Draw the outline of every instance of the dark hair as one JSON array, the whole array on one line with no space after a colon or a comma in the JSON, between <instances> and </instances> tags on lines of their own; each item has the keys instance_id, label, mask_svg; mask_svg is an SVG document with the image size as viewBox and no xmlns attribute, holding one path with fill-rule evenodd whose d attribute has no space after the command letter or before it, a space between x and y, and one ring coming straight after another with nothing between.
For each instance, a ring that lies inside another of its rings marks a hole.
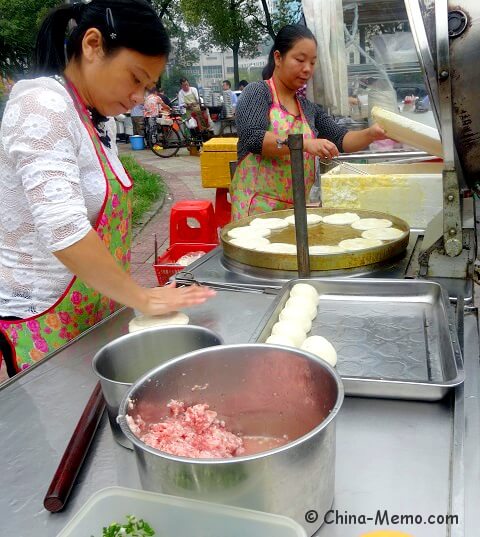
<instances>
[{"instance_id":1,"label":"dark hair","mask_svg":"<svg viewBox=\"0 0 480 537\"><path fill-rule=\"evenodd\" d=\"M124 47L148 56L168 56L171 47L168 35L162 23L150 4L143 0L93 0L89 3L64 4L51 11L44 20L37 36L34 59L34 72L38 75L61 74L69 59L81 57L83 37L88 29L95 28L102 32L104 52L109 55ZM70 32L72 19L76 24Z\"/></svg>"},{"instance_id":2,"label":"dark hair","mask_svg":"<svg viewBox=\"0 0 480 537\"><path fill-rule=\"evenodd\" d=\"M179 79L179 82L181 86L184 82L189 82L187 78L186 78L183 77Z\"/></svg>"},{"instance_id":3,"label":"dark hair","mask_svg":"<svg viewBox=\"0 0 480 537\"><path fill-rule=\"evenodd\" d=\"M224 80L223 79L223 83L228 85L229 88L231 88L231 84L230 80L226 80L228 79Z\"/></svg>"},{"instance_id":4,"label":"dark hair","mask_svg":"<svg viewBox=\"0 0 480 537\"><path fill-rule=\"evenodd\" d=\"M302 39L310 39L317 43L315 36L313 34L306 26L298 24L288 25L281 28L277 34L273 45L270 51L267 64L262 71L262 77L264 81L271 78L275 69L274 52L278 50L282 57L290 50L293 48L296 42Z\"/></svg>"},{"instance_id":5,"label":"dark hair","mask_svg":"<svg viewBox=\"0 0 480 537\"><path fill-rule=\"evenodd\" d=\"M248 85L248 81L244 79L242 80L240 80L238 86L238 88L239 90L240 86L246 87Z\"/></svg>"}]
</instances>

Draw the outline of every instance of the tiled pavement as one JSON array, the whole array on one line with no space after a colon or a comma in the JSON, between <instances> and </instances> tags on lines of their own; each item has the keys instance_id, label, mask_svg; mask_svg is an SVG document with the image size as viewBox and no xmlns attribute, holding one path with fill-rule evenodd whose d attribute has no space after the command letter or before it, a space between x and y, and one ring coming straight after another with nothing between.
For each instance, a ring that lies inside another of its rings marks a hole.
<instances>
[{"instance_id":1,"label":"tiled pavement","mask_svg":"<svg viewBox=\"0 0 480 537\"><path fill-rule=\"evenodd\" d=\"M158 252L162 253L169 245L169 218L171 206L179 200L192 199L207 199L213 202L215 195L215 189L204 189L201 184L200 171L200 157L190 156L187 150L181 150L177 156L166 159L160 158L148 150L133 151L128 144L119 143L119 154L128 154L134 157L142 167L154 173L160 174L167 185L168 193L161 208L156 207L145 219L147 223L140 229L134 230L134 237L132 247L132 262L131 271L133 278L142 285L151 287L157 284L155 273L152 266L154 259L154 238L157 234Z\"/></svg>"}]
</instances>

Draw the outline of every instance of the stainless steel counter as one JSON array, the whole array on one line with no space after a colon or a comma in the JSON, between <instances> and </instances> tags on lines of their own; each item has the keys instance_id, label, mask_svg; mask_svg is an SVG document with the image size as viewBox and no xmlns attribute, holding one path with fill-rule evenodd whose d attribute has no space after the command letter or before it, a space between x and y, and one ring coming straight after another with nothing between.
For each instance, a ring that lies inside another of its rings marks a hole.
<instances>
[{"instance_id":1,"label":"stainless steel counter","mask_svg":"<svg viewBox=\"0 0 480 537\"><path fill-rule=\"evenodd\" d=\"M347 398L338 418L335 505L339 515L357 517L357 523L325 524L318 533L319 537L356 537L376 526L373 522L362 523L361 515L375 517L377 510L388 510L388 515L446 515L452 502L453 513L460 516L458 525L452 526L452 537L477 537L480 524L478 509L480 504L479 403L478 324L474 313L465 317L465 366L467 377L465 388L457 389L456 396L438 403L394 401L357 398ZM49 359L0 390L0 439L2 467L0 474L0 535L22 537L53 537L94 492L111 484L140 488L133 453L115 443L105 415L102 421L65 512L50 514L42 508L43 497L72 432L96 381L90 364L95 351L113 338L126 332L132 311L125 309ZM247 342L274 298L268 294L219 291L217 296L208 303L188 312L192 323L209 327L223 336L226 343ZM441 537L449 535L447 526L422 524L416 526L400 525L391 528L406 531L417 537ZM305 505L305 513L316 506Z\"/></svg>"}]
</instances>

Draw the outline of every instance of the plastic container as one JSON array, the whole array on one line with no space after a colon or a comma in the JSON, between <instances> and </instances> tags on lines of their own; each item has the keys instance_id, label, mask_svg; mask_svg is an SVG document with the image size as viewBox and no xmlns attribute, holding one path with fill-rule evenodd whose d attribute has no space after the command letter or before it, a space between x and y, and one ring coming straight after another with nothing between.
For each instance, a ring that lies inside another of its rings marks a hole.
<instances>
[{"instance_id":1,"label":"plastic container","mask_svg":"<svg viewBox=\"0 0 480 537\"><path fill-rule=\"evenodd\" d=\"M189 253L201 252L202 251L207 253L219 245L217 244L193 243L177 243L170 246L163 255L159 256L154 266L159 285L164 285L169 282L169 278L186 267L185 265L181 265L176 263L181 257Z\"/></svg>"},{"instance_id":2,"label":"plastic container","mask_svg":"<svg viewBox=\"0 0 480 537\"><path fill-rule=\"evenodd\" d=\"M130 141L132 149L133 150L143 150L145 147L144 141L144 137L139 135L132 135L134 136L130 136Z\"/></svg>"},{"instance_id":3,"label":"plastic container","mask_svg":"<svg viewBox=\"0 0 480 537\"><path fill-rule=\"evenodd\" d=\"M216 535L224 537L306 537L306 533L300 525L286 517L233 507L214 504L172 496L119 487L109 487L96 492L56 537L101 537L102 528L114 522L125 523L127 514L146 520L155 531L155 537L204 537Z\"/></svg>"},{"instance_id":4,"label":"plastic container","mask_svg":"<svg viewBox=\"0 0 480 537\"><path fill-rule=\"evenodd\" d=\"M229 162L237 162L237 148L238 138L232 137L216 137L203 144L203 150L200 157L200 161L202 185L205 188L228 188L230 184L230 171Z\"/></svg>"}]
</instances>

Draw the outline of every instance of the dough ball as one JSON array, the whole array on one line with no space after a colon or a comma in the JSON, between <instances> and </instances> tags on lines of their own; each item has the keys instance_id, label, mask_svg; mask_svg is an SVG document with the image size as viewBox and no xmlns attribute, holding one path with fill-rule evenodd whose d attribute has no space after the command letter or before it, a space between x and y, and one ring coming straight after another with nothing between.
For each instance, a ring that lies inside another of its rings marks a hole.
<instances>
[{"instance_id":1,"label":"dough ball","mask_svg":"<svg viewBox=\"0 0 480 537\"><path fill-rule=\"evenodd\" d=\"M345 252L345 250L339 246L329 245L312 245L314 246L309 246L309 254L312 255L321 255L341 253Z\"/></svg>"},{"instance_id":2,"label":"dough ball","mask_svg":"<svg viewBox=\"0 0 480 537\"><path fill-rule=\"evenodd\" d=\"M375 240L384 240L382 241L398 239L403 236L406 232L402 230L395 228L385 228L381 229L373 229L367 230L362 233L362 237L366 239Z\"/></svg>"},{"instance_id":3,"label":"dough ball","mask_svg":"<svg viewBox=\"0 0 480 537\"><path fill-rule=\"evenodd\" d=\"M284 345L288 346L295 347L295 345L293 341L288 337L284 335L276 334L272 335L271 335L266 339L266 343L271 344Z\"/></svg>"},{"instance_id":4,"label":"dough ball","mask_svg":"<svg viewBox=\"0 0 480 537\"><path fill-rule=\"evenodd\" d=\"M355 251L367 249L378 246L382 245L382 241L378 240L361 238L356 238L352 239L347 239L340 242L339 246L347 251Z\"/></svg>"},{"instance_id":5,"label":"dough ball","mask_svg":"<svg viewBox=\"0 0 480 537\"><path fill-rule=\"evenodd\" d=\"M228 231L228 236L232 238L236 238L245 237L249 238L256 237L265 237L269 236L271 232L268 228L264 227L245 226L241 226L232 229Z\"/></svg>"},{"instance_id":6,"label":"dough ball","mask_svg":"<svg viewBox=\"0 0 480 537\"><path fill-rule=\"evenodd\" d=\"M272 335L282 335L292 340L296 347L300 347L306 338L306 333L303 329L298 323L294 323L289 321L279 321L273 325L272 330Z\"/></svg>"},{"instance_id":7,"label":"dough ball","mask_svg":"<svg viewBox=\"0 0 480 537\"><path fill-rule=\"evenodd\" d=\"M324 360L330 364L330 365L335 366L337 362L337 354L335 349L331 343L325 338L321 336L316 335L306 338L301 346L301 349L316 355Z\"/></svg>"},{"instance_id":8,"label":"dough ball","mask_svg":"<svg viewBox=\"0 0 480 537\"><path fill-rule=\"evenodd\" d=\"M189 318L184 312L172 312L162 315L153 316L145 315L140 315L132 319L129 323L129 332L134 332L154 327L169 325L185 325L189 323Z\"/></svg>"},{"instance_id":9,"label":"dough ball","mask_svg":"<svg viewBox=\"0 0 480 537\"><path fill-rule=\"evenodd\" d=\"M265 246L261 251L281 254L296 254L297 252L296 245L285 243L270 243L270 245Z\"/></svg>"},{"instance_id":10,"label":"dough ball","mask_svg":"<svg viewBox=\"0 0 480 537\"><path fill-rule=\"evenodd\" d=\"M392 226L392 222L386 219L368 218L358 220L351 224L352 228L360 230L366 230L384 228L388 228Z\"/></svg>"},{"instance_id":11,"label":"dough ball","mask_svg":"<svg viewBox=\"0 0 480 537\"><path fill-rule=\"evenodd\" d=\"M312 213L307 213L307 225L314 225L319 223L323 221L323 218L319 215ZM295 217L294 215L290 215L284 219L287 223L291 225L295 225Z\"/></svg>"},{"instance_id":12,"label":"dough ball","mask_svg":"<svg viewBox=\"0 0 480 537\"><path fill-rule=\"evenodd\" d=\"M285 308L291 308L295 309L298 313L298 315L306 315L312 320L316 317L317 313L317 303L309 297L299 296L292 296L285 302Z\"/></svg>"},{"instance_id":13,"label":"dough ball","mask_svg":"<svg viewBox=\"0 0 480 537\"><path fill-rule=\"evenodd\" d=\"M298 283L293 285L290 292L290 296L295 297L293 296L307 297L312 300L313 304L317 305L319 300L319 295L316 289L313 285L305 283Z\"/></svg>"},{"instance_id":14,"label":"dough ball","mask_svg":"<svg viewBox=\"0 0 480 537\"><path fill-rule=\"evenodd\" d=\"M265 227L271 230L279 230L288 227L288 223L284 219L278 218L255 218L250 222L250 226L255 227Z\"/></svg>"},{"instance_id":15,"label":"dough ball","mask_svg":"<svg viewBox=\"0 0 480 537\"><path fill-rule=\"evenodd\" d=\"M228 240L230 243L238 247L244 248L250 250L260 250L271 242L267 239L262 237L255 237L255 236L251 238L245 237L236 238Z\"/></svg>"},{"instance_id":16,"label":"dough ball","mask_svg":"<svg viewBox=\"0 0 480 537\"><path fill-rule=\"evenodd\" d=\"M323 220L325 223L339 225L349 225L361 218L355 213L345 212L347 213L337 213L329 215L323 217Z\"/></svg>"},{"instance_id":17,"label":"dough ball","mask_svg":"<svg viewBox=\"0 0 480 537\"><path fill-rule=\"evenodd\" d=\"M310 332L312 326L312 322L309 316L303 312L301 316L296 308L286 307L280 312L279 317L279 321L285 321L294 322L300 325L306 333Z\"/></svg>"}]
</instances>

